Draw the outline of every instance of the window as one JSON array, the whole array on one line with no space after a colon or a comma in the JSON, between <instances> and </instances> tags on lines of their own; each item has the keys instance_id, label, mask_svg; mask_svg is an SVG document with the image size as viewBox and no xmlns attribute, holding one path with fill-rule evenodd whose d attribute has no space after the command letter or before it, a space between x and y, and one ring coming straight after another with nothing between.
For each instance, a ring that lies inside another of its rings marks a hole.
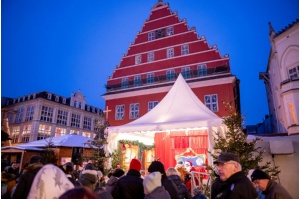
<instances>
[{"instance_id":1,"label":"window","mask_svg":"<svg viewBox=\"0 0 300 199\"><path fill-rule=\"evenodd\" d=\"M12 143L18 143L18 138L20 134L20 126L15 126L14 128L13 126L12 138L11 136L12 139Z\"/></svg>"},{"instance_id":2,"label":"window","mask_svg":"<svg viewBox=\"0 0 300 199\"><path fill-rule=\"evenodd\" d=\"M56 96L55 99L56 102L59 102L59 96Z\"/></svg>"},{"instance_id":3,"label":"window","mask_svg":"<svg viewBox=\"0 0 300 199\"><path fill-rule=\"evenodd\" d=\"M76 109L77 105L77 101L74 101L74 106Z\"/></svg>"},{"instance_id":4,"label":"window","mask_svg":"<svg viewBox=\"0 0 300 199\"><path fill-rule=\"evenodd\" d=\"M63 104L66 104L66 98L63 98Z\"/></svg>"},{"instance_id":5,"label":"window","mask_svg":"<svg viewBox=\"0 0 300 199\"><path fill-rule=\"evenodd\" d=\"M55 137L60 136L66 135L66 129L64 128L59 128L57 127L55 131Z\"/></svg>"},{"instance_id":6,"label":"window","mask_svg":"<svg viewBox=\"0 0 300 199\"><path fill-rule=\"evenodd\" d=\"M174 48L171 48L167 49L167 58L175 57L174 56Z\"/></svg>"},{"instance_id":7,"label":"window","mask_svg":"<svg viewBox=\"0 0 300 199\"><path fill-rule=\"evenodd\" d=\"M150 32L149 34L148 32L148 41L154 40L155 38L155 33L154 32Z\"/></svg>"},{"instance_id":8,"label":"window","mask_svg":"<svg viewBox=\"0 0 300 199\"><path fill-rule=\"evenodd\" d=\"M82 135L82 136L90 138L91 134L92 133L87 132L83 132Z\"/></svg>"},{"instance_id":9,"label":"window","mask_svg":"<svg viewBox=\"0 0 300 199\"><path fill-rule=\"evenodd\" d=\"M130 84L128 82L128 78L123 78L121 81L121 89L128 88L128 84Z\"/></svg>"},{"instance_id":10,"label":"window","mask_svg":"<svg viewBox=\"0 0 300 199\"><path fill-rule=\"evenodd\" d=\"M139 104L137 103L133 103L135 104L130 104L130 112L129 119L135 119L139 117Z\"/></svg>"},{"instance_id":11,"label":"window","mask_svg":"<svg viewBox=\"0 0 300 199\"><path fill-rule=\"evenodd\" d=\"M79 128L80 126L80 115L78 114L72 113L71 120L71 125L72 127L76 127Z\"/></svg>"},{"instance_id":12,"label":"window","mask_svg":"<svg viewBox=\"0 0 300 199\"><path fill-rule=\"evenodd\" d=\"M218 111L218 99L216 94L211 94L213 95L205 95L204 98L205 104L211 111L216 112Z\"/></svg>"},{"instance_id":13,"label":"window","mask_svg":"<svg viewBox=\"0 0 300 199\"><path fill-rule=\"evenodd\" d=\"M77 130L71 129L70 132L70 134L74 134L79 135L79 130Z\"/></svg>"},{"instance_id":14,"label":"window","mask_svg":"<svg viewBox=\"0 0 300 199\"><path fill-rule=\"evenodd\" d=\"M148 112L154 108L158 103L158 101L152 101L148 102Z\"/></svg>"},{"instance_id":15,"label":"window","mask_svg":"<svg viewBox=\"0 0 300 199\"><path fill-rule=\"evenodd\" d=\"M148 55L147 61L150 62L154 61L154 52L149 52Z\"/></svg>"},{"instance_id":16,"label":"window","mask_svg":"<svg viewBox=\"0 0 300 199\"><path fill-rule=\"evenodd\" d=\"M141 55L136 55L135 58L135 64L137 65L141 63Z\"/></svg>"},{"instance_id":17,"label":"window","mask_svg":"<svg viewBox=\"0 0 300 199\"><path fill-rule=\"evenodd\" d=\"M182 46L181 47L181 55L184 55L189 54L189 46L188 45L184 45Z\"/></svg>"},{"instance_id":18,"label":"window","mask_svg":"<svg viewBox=\"0 0 300 199\"><path fill-rule=\"evenodd\" d=\"M83 129L86 129L91 130L91 123L92 119L87 117L84 117L83 125Z\"/></svg>"},{"instance_id":19,"label":"window","mask_svg":"<svg viewBox=\"0 0 300 199\"><path fill-rule=\"evenodd\" d=\"M39 127L37 139L38 140L46 139L46 138L50 137L51 131L51 126L49 125L39 125Z\"/></svg>"},{"instance_id":20,"label":"window","mask_svg":"<svg viewBox=\"0 0 300 199\"><path fill-rule=\"evenodd\" d=\"M22 122L23 112L24 109L22 108L20 108L17 113L15 119L15 123L21 123Z\"/></svg>"},{"instance_id":21,"label":"window","mask_svg":"<svg viewBox=\"0 0 300 199\"><path fill-rule=\"evenodd\" d=\"M22 142L27 143L25 142L29 142L31 130L31 125L25 125L24 127L23 125L22 138Z\"/></svg>"},{"instance_id":22,"label":"window","mask_svg":"<svg viewBox=\"0 0 300 199\"><path fill-rule=\"evenodd\" d=\"M202 76L206 76L207 74L207 66L204 64L199 65L197 67L197 71L198 77Z\"/></svg>"},{"instance_id":23,"label":"window","mask_svg":"<svg viewBox=\"0 0 300 199\"><path fill-rule=\"evenodd\" d=\"M134 86L136 87L141 85L141 76L134 76Z\"/></svg>"},{"instance_id":24,"label":"window","mask_svg":"<svg viewBox=\"0 0 300 199\"><path fill-rule=\"evenodd\" d=\"M190 68L188 67L183 68L181 69L181 73L185 80L186 79L191 78Z\"/></svg>"},{"instance_id":25,"label":"window","mask_svg":"<svg viewBox=\"0 0 300 199\"><path fill-rule=\"evenodd\" d=\"M167 36L173 35L174 34L174 30L173 27L168 27L167 30Z\"/></svg>"},{"instance_id":26,"label":"window","mask_svg":"<svg viewBox=\"0 0 300 199\"><path fill-rule=\"evenodd\" d=\"M32 121L34 113L34 106L31 106L27 107L27 109L25 119L26 123L28 121Z\"/></svg>"},{"instance_id":27,"label":"window","mask_svg":"<svg viewBox=\"0 0 300 199\"><path fill-rule=\"evenodd\" d=\"M169 81L175 80L175 73L174 69L170 70L167 70L166 73L166 80Z\"/></svg>"},{"instance_id":28,"label":"window","mask_svg":"<svg viewBox=\"0 0 300 199\"><path fill-rule=\"evenodd\" d=\"M8 116L8 121L10 125L11 123L12 125L13 121L14 114L10 113L9 112L7 118Z\"/></svg>"},{"instance_id":29,"label":"window","mask_svg":"<svg viewBox=\"0 0 300 199\"><path fill-rule=\"evenodd\" d=\"M124 120L124 110L125 106L123 105L117 105L116 107L116 111L115 115L116 113L115 118L117 120Z\"/></svg>"},{"instance_id":30,"label":"window","mask_svg":"<svg viewBox=\"0 0 300 199\"><path fill-rule=\"evenodd\" d=\"M291 80L298 79L299 79L299 66L291 68L287 71L289 72L289 76Z\"/></svg>"},{"instance_id":31,"label":"window","mask_svg":"<svg viewBox=\"0 0 300 199\"><path fill-rule=\"evenodd\" d=\"M159 29L161 30L157 30L155 31L156 37L157 38L161 38L165 36L165 30L163 29Z\"/></svg>"},{"instance_id":32,"label":"window","mask_svg":"<svg viewBox=\"0 0 300 199\"><path fill-rule=\"evenodd\" d=\"M44 106L42 106L41 116L40 119L41 121L52 122L53 112L53 108Z\"/></svg>"},{"instance_id":33,"label":"window","mask_svg":"<svg viewBox=\"0 0 300 199\"><path fill-rule=\"evenodd\" d=\"M83 103L79 102L79 107L77 108L81 109L82 108L82 104ZM89 110L88 109L88 111L89 111Z\"/></svg>"},{"instance_id":34,"label":"window","mask_svg":"<svg viewBox=\"0 0 300 199\"><path fill-rule=\"evenodd\" d=\"M48 93L47 98L49 100L51 100L52 94L50 93Z\"/></svg>"},{"instance_id":35,"label":"window","mask_svg":"<svg viewBox=\"0 0 300 199\"><path fill-rule=\"evenodd\" d=\"M147 76L147 84L155 83L154 82L154 74L152 73L148 73Z\"/></svg>"},{"instance_id":36,"label":"window","mask_svg":"<svg viewBox=\"0 0 300 199\"><path fill-rule=\"evenodd\" d=\"M57 120L57 124L64 125L66 126L67 125L68 113L67 111L59 110L58 109Z\"/></svg>"}]
</instances>

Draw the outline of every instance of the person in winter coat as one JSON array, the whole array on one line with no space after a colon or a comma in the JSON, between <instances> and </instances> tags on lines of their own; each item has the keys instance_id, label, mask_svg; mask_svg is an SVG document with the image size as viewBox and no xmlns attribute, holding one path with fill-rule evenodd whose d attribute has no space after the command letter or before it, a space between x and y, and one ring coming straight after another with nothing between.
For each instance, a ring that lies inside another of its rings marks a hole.
<instances>
[{"instance_id":1,"label":"person in winter coat","mask_svg":"<svg viewBox=\"0 0 300 199\"><path fill-rule=\"evenodd\" d=\"M163 163L159 161L153 161L150 165L148 169L149 174L150 173L158 171L159 172L162 174L162 181L161 179L162 184L168 192L171 197L171 199L179 199L179 194L176 186L175 183L166 176L165 169Z\"/></svg>"},{"instance_id":2,"label":"person in winter coat","mask_svg":"<svg viewBox=\"0 0 300 199\"><path fill-rule=\"evenodd\" d=\"M7 166L1 174L1 185L3 189L1 191L1 198L4 199L9 199L11 198L11 194L13 191L13 189L16 184L16 176L14 170L11 166Z\"/></svg>"},{"instance_id":3,"label":"person in winter coat","mask_svg":"<svg viewBox=\"0 0 300 199\"><path fill-rule=\"evenodd\" d=\"M113 172L106 184L106 187L105 188L107 192L111 193L113 189L117 183L119 179L119 178L123 176L125 172L121 169L120 168L116 168Z\"/></svg>"},{"instance_id":4,"label":"person in winter coat","mask_svg":"<svg viewBox=\"0 0 300 199\"><path fill-rule=\"evenodd\" d=\"M192 198L191 194L188 189L184 183L184 181L180 178L179 173L175 168L171 167L166 170L166 174L170 180L172 180L175 184L177 188L179 196L180 199L190 199Z\"/></svg>"},{"instance_id":5,"label":"person in winter coat","mask_svg":"<svg viewBox=\"0 0 300 199\"><path fill-rule=\"evenodd\" d=\"M276 182L270 178L270 176L265 172L259 169L255 169L251 175L251 180L256 187L261 190L264 195L265 195L265 199L292 199L291 195L290 195L286 189Z\"/></svg>"},{"instance_id":6,"label":"person in winter coat","mask_svg":"<svg viewBox=\"0 0 300 199\"><path fill-rule=\"evenodd\" d=\"M90 189L93 193L96 188L97 180L98 180L97 175L97 171L95 170L83 170L79 175L78 182L83 186L89 189Z\"/></svg>"},{"instance_id":7,"label":"person in winter coat","mask_svg":"<svg viewBox=\"0 0 300 199\"><path fill-rule=\"evenodd\" d=\"M232 153L221 153L218 157L214 162L218 176L219 176L212 186L215 187L211 192L212 199L225 199L229 198L240 199L256 199L258 196L256 191L250 180L247 177L241 170L240 160L238 156ZM217 184L217 186L214 185Z\"/></svg>"},{"instance_id":8,"label":"person in winter coat","mask_svg":"<svg viewBox=\"0 0 300 199\"><path fill-rule=\"evenodd\" d=\"M31 188L31 186L35 177L38 172L43 166L43 165L41 162L42 157L40 156L35 156L37 155L30 157L29 164L24 170L21 176L20 176L14 192L12 195L12 199L28 198L27 197Z\"/></svg>"},{"instance_id":9,"label":"person in winter coat","mask_svg":"<svg viewBox=\"0 0 300 199\"><path fill-rule=\"evenodd\" d=\"M129 170L126 175L120 178L117 183L112 192L112 195L114 199L144 199L144 195L143 180L140 173L141 167L141 162L137 159L132 159L130 163Z\"/></svg>"},{"instance_id":10,"label":"person in winter coat","mask_svg":"<svg viewBox=\"0 0 300 199\"><path fill-rule=\"evenodd\" d=\"M161 180L162 174L159 172L152 172L144 178L143 185L144 187L145 199L171 199L170 195L169 194L162 185Z\"/></svg>"}]
</instances>

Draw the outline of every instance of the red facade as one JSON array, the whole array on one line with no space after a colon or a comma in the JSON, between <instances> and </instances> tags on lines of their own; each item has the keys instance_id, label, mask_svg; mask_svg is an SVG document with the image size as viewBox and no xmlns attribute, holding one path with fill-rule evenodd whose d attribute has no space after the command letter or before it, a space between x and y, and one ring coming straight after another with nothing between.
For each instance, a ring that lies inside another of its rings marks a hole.
<instances>
[{"instance_id":1,"label":"red facade","mask_svg":"<svg viewBox=\"0 0 300 199\"><path fill-rule=\"evenodd\" d=\"M219 116L226 116L227 114L222 102L231 102L238 112L240 109L239 81L230 71L229 56L221 56L219 50L214 46L210 46L204 37L199 37L194 28L189 28L185 20L179 19L176 12L171 11L168 3L158 2L152 9L149 17L144 24L140 32L138 32L134 41L129 47L127 53L122 57L121 61L107 82L107 89L103 97L106 101L106 105L111 112L109 112L108 119L110 125L115 126L128 123L147 113L152 102L160 102L170 89L179 74L181 73L189 85L201 101Z\"/></svg>"}]
</instances>

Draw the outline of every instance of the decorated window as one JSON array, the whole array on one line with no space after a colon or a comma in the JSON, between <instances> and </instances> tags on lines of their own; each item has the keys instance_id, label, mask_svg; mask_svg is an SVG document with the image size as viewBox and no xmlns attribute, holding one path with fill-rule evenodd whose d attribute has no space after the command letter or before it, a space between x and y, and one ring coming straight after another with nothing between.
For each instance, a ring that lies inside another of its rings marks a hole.
<instances>
[{"instance_id":1,"label":"decorated window","mask_svg":"<svg viewBox=\"0 0 300 199\"><path fill-rule=\"evenodd\" d=\"M68 112L67 111L59 110L58 109L57 120L57 124L63 125L67 125L68 116Z\"/></svg>"},{"instance_id":2,"label":"decorated window","mask_svg":"<svg viewBox=\"0 0 300 199\"><path fill-rule=\"evenodd\" d=\"M135 119L139 117L139 104L137 103L133 103L135 104L130 104L130 112L129 119Z\"/></svg>"},{"instance_id":3,"label":"decorated window","mask_svg":"<svg viewBox=\"0 0 300 199\"><path fill-rule=\"evenodd\" d=\"M27 121L31 121L33 119L34 111L34 106L31 106L27 107L27 108L25 120L27 123Z\"/></svg>"},{"instance_id":4,"label":"decorated window","mask_svg":"<svg viewBox=\"0 0 300 199\"><path fill-rule=\"evenodd\" d=\"M154 74L152 73L148 73L147 76L147 84L155 83L154 82Z\"/></svg>"},{"instance_id":5,"label":"decorated window","mask_svg":"<svg viewBox=\"0 0 300 199\"><path fill-rule=\"evenodd\" d=\"M202 76L206 76L207 74L207 68L206 64L200 64L202 65L198 65L197 68L197 73L199 77Z\"/></svg>"},{"instance_id":6,"label":"decorated window","mask_svg":"<svg viewBox=\"0 0 300 199\"><path fill-rule=\"evenodd\" d=\"M129 83L128 82L128 78L123 78L121 81L121 89L128 88Z\"/></svg>"},{"instance_id":7,"label":"decorated window","mask_svg":"<svg viewBox=\"0 0 300 199\"><path fill-rule=\"evenodd\" d=\"M51 126L49 125L39 125L39 127L37 139L38 140L46 139L46 138L50 137L51 131Z\"/></svg>"},{"instance_id":8,"label":"decorated window","mask_svg":"<svg viewBox=\"0 0 300 199\"><path fill-rule=\"evenodd\" d=\"M167 70L166 73L166 80L169 81L175 80L175 70L173 69L171 70Z\"/></svg>"},{"instance_id":9,"label":"decorated window","mask_svg":"<svg viewBox=\"0 0 300 199\"><path fill-rule=\"evenodd\" d=\"M116 107L115 120L124 120L124 111L125 105L117 105Z\"/></svg>"},{"instance_id":10,"label":"decorated window","mask_svg":"<svg viewBox=\"0 0 300 199\"><path fill-rule=\"evenodd\" d=\"M186 43L186 45L182 45L181 48L181 55L184 55L189 54L189 47Z\"/></svg>"},{"instance_id":11,"label":"decorated window","mask_svg":"<svg viewBox=\"0 0 300 199\"><path fill-rule=\"evenodd\" d=\"M64 128L60 128L56 127L55 132L55 136L61 136L66 135L66 129Z\"/></svg>"},{"instance_id":12,"label":"decorated window","mask_svg":"<svg viewBox=\"0 0 300 199\"><path fill-rule=\"evenodd\" d=\"M158 101L149 101L148 104L148 112L154 108L158 103Z\"/></svg>"},{"instance_id":13,"label":"decorated window","mask_svg":"<svg viewBox=\"0 0 300 199\"><path fill-rule=\"evenodd\" d=\"M186 67L181 69L181 73L185 80L186 79L191 78L190 67Z\"/></svg>"},{"instance_id":14,"label":"decorated window","mask_svg":"<svg viewBox=\"0 0 300 199\"><path fill-rule=\"evenodd\" d=\"M204 98L205 104L210 110L214 112L218 112L218 98L217 94L213 94L211 95L205 95Z\"/></svg>"}]
</instances>

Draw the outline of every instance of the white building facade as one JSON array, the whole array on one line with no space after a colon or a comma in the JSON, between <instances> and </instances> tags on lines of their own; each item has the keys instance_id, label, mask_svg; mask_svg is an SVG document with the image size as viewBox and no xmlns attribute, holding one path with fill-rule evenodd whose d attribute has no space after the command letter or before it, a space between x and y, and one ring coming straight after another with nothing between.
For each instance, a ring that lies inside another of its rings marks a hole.
<instances>
[{"instance_id":1,"label":"white building facade","mask_svg":"<svg viewBox=\"0 0 300 199\"><path fill-rule=\"evenodd\" d=\"M86 104L86 99L79 90L75 93L72 93L70 98L65 97L45 91L31 94L13 99L9 98L5 100L5 104L2 103L1 111L2 119L2 125L6 125L6 130L10 136L12 145L44 139L48 137L54 137L63 135L76 133L76 134L91 138L94 138L99 129L99 124L103 124L103 117L100 116L104 113L101 109Z\"/></svg>"},{"instance_id":2,"label":"white building facade","mask_svg":"<svg viewBox=\"0 0 300 199\"><path fill-rule=\"evenodd\" d=\"M288 133L288 135L299 134L299 21L297 20L281 31L276 33L269 22L270 32L269 36L271 45L271 49L268 62L268 66L266 72L260 74L260 79L263 79L266 87L271 122L273 133Z\"/></svg>"}]
</instances>

